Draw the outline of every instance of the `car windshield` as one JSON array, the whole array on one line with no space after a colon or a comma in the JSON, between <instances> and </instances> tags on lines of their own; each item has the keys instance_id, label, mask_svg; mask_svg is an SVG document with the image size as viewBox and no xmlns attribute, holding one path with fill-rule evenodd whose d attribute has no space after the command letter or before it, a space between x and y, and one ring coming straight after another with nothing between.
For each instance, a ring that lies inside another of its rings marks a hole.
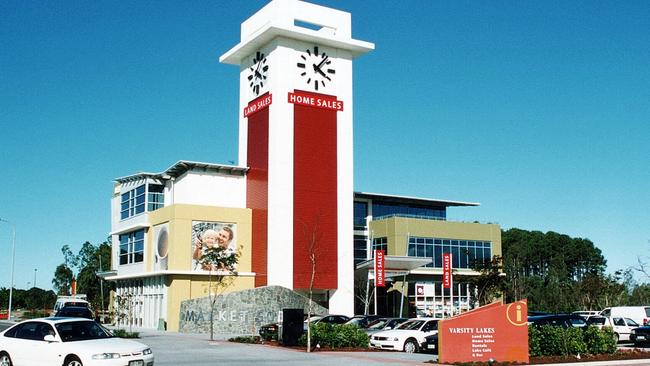
<instances>
[{"instance_id":1,"label":"car windshield","mask_svg":"<svg viewBox=\"0 0 650 366\"><path fill-rule=\"evenodd\" d=\"M69 342L108 338L113 336L104 328L95 322L93 321L76 321L72 322L66 322L54 324L63 342Z\"/></svg>"},{"instance_id":2,"label":"car windshield","mask_svg":"<svg viewBox=\"0 0 650 366\"><path fill-rule=\"evenodd\" d=\"M397 329L415 330L420 328L424 322L424 320L415 320L413 321L409 321L404 323L397 327Z\"/></svg>"},{"instance_id":3,"label":"car windshield","mask_svg":"<svg viewBox=\"0 0 650 366\"><path fill-rule=\"evenodd\" d=\"M373 322L369 324L368 329L381 329L386 324L388 320L386 319L378 319Z\"/></svg>"}]
</instances>

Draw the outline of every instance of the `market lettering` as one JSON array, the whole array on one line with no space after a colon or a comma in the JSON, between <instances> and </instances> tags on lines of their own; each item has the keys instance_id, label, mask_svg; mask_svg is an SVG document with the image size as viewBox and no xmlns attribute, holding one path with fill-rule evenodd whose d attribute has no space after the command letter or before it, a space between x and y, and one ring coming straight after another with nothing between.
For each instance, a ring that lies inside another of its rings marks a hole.
<instances>
[{"instance_id":1,"label":"market lettering","mask_svg":"<svg viewBox=\"0 0 650 366\"><path fill-rule=\"evenodd\" d=\"M322 97L317 95L297 93L288 92L288 102L294 104L302 105L331 110L342 111L343 109L343 101L336 100L331 97Z\"/></svg>"}]
</instances>

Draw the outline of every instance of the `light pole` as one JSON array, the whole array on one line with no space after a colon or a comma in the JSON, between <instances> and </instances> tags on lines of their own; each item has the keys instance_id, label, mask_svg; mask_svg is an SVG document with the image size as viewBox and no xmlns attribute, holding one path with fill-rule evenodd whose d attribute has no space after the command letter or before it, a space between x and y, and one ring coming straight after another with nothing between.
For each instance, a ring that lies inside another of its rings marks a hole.
<instances>
[{"instance_id":1,"label":"light pole","mask_svg":"<svg viewBox=\"0 0 650 366\"><path fill-rule=\"evenodd\" d=\"M15 235L16 237L15 229L15 225L11 222L7 220L0 218L0 221L11 225L12 229L12 251L11 272L11 276L9 296L8 312L8 316L7 320L11 322L12 300L12 296L14 284L14 273L15 251Z\"/></svg>"},{"instance_id":2,"label":"light pole","mask_svg":"<svg viewBox=\"0 0 650 366\"><path fill-rule=\"evenodd\" d=\"M36 278L37 270L35 267L34 272L34 280L33 285L35 289L36 287Z\"/></svg>"}]
</instances>

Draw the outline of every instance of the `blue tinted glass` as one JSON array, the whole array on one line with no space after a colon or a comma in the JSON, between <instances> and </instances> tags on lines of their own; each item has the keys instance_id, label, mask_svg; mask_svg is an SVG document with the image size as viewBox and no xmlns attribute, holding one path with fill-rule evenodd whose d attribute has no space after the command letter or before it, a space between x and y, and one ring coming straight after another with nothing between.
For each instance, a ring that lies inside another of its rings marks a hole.
<instances>
[{"instance_id":1,"label":"blue tinted glass","mask_svg":"<svg viewBox=\"0 0 650 366\"><path fill-rule=\"evenodd\" d=\"M140 240L144 239L144 230L138 230L134 232L134 234L136 239Z\"/></svg>"},{"instance_id":2,"label":"blue tinted glass","mask_svg":"<svg viewBox=\"0 0 650 366\"><path fill-rule=\"evenodd\" d=\"M120 265L128 264L128 255L120 255Z\"/></svg>"},{"instance_id":3,"label":"blue tinted glass","mask_svg":"<svg viewBox=\"0 0 650 366\"><path fill-rule=\"evenodd\" d=\"M433 244L433 239L431 238L427 238L426 240L425 238L425 243L428 244Z\"/></svg>"},{"instance_id":4,"label":"blue tinted glass","mask_svg":"<svg viewBox=\"0 0 650 366\"><path fill-rule=\"evenodd\" d=\"M461 249L460 254L460 267L458 268L468 268L468 261L467 250L465 249Z\"/></svg>"},{"instance_id":5,"label":"blue tinted glass","mask_svg":"<svg viewBox=\"0 0 650 366\"><path fill-rule=\"evenodd\" d=\"M443 244L446 245L450 245L450 240L443 240Z\"/></svg>"},{"instance_id":6,"label":"blue tinted glass","mask_svg":"<svg viewBox=\"0 0 650 366\"><path fill-rule=\"evenodd\" d=\"M468 246L473 247L475 246L475 242L473 241L468 241Z\"/></svg>"},{"instance_id":7,"label":"blue tinted glass","mask_svg":"<svg viewBox=\"0 0 650 366\"><path fill-rule=\"evenodd\" d=\"M425 256L428 258L432 258L433 256L433 246L431 245L426 245L425 250L426 251Z\"/></svg>"},{"instance_id":8,"label":"blue tinted glass","mask_svg":"<svg viewBox=\"0 0 650 366\"><path fill-rule=\"evenodd\" d=\"M491 260L491 252L490 248L483 248L484 258L486 260Z\"/></svg>"},{"instance_id":9,"label":"blue tinted glass","mask_svg":"<svg viewBox=\"0 0 650 366\"><path fill-rule=\"evenodd\" d=\"M451 243L452 246L457 246L458 244L458 240L452 240Z\"/></svg>"},{"instance_id":10,"label":"blue tinted glass","mask_svg":"<svg viewBox=\"0 0 650 366\"><path fill-rule=\"evenodd\" d=\"M141 195L145 193L145 186L143 185L141 186L140 186L135 189L136 195Z\"/></svg>"},{"instance_id":11,"label":"blue tinted glass","mask_svg":"<svg viewBox=\"0 0 650 366\"><path fill-rule=\"evenodd\" d=\"M417 251L416 255L419 257L424 257L425 253L424 248L424 246L420 244L418 244L417 247Z\"/></svg>"},{"instance_id":12,"label":"blue tinted glass","mask_svg":"<svg viewBox=\"0 0 650 366\"><path fill-rule=\"evenodd\" d=\"M452 247L452 262L453 268L459 268L460 261L460 257L459 248L457 247Z\"/></svg>"},{"instance_id":13,"label":"blue tinted glass","mask_svg":"<svg viewBox=\"0 0 650 366\"><path fill-rule=\"evenodd\" d=\"M476 261L483 261L484 257L483 256L483 249L481 248L476 248L476 258L475 256Z\"/></svg>"},{"instance_id":14,"label":"blue tinted glass","mask_svg":"<svg viewBox=\"0 0 650 366\"><path fill-rule=\"evenodd\" d=\"M442 240L438 239L435 239L434 243L437 244L442 244Z\"/></svg>"},{"instance_id":15,"label":"blue tinted glass","mask_svg":"<svg viewBox=\"0 0 650 366\"><path fill-rule=\"evenodd\" d=\"M441 268L442 266L442 246L438 245L436 245L434 249L434 266L438 268Z\"/></svg>"},{"instance_id":16,"label":"blue tinted glass","mask_svg":"<svg viewBox=\"0 0 650 366\"><path fill-rule=\"evenodd\" d=\"M135 241L134 244L134 252L141 252L143 251L144 243L143 241Z\"/></svg>"},{"instance_id":17,"label":"blue tinted glass","mask_svg":"<svg viewBox=\"0 0 650 366\"><path fill-rule=\"evenodd\" d=\"M143 260L143 253L141 252L136 252L138 253L134 253L134 262L142 262Z\"/></svg>"},{"instance_id":18,"label":"blue tinted glass","mask_svg":"<svg viewBox=\"0 0 650 366\"><path fill-rule=\"evenodd\" d=\"M136 214L143 213L144 211L144 204L141 204L135 207L135 212Z\"/></svg>"},{"instance_id":19,"label":"blue tinted glass","mask_svg":"<svg viewBox=\"0 0 650 366\"><path fill-rule=\"evenodd\" d=\"M129 194L128 192L121 195L121 202L123 203L128 201L129 199Z\"/></svg>"},{"instance_id":20,"label":"blue tinted glass","mask_svg":"<svg viewBox=\"0 0 650 366\"><path fill-rule=\"evenodd\" d=\"M145 196L143 195L141 196L137 196L135 201L136 205L143 204L145 201Z\"/></svg>"},{"instance_id":21,"label":"blue tinted glass","mask_svg":"<svg viewBox=\"0 0 650 366\"><path fill-rule=\"evenodd\" d=\"M417 251L416 249L416 245L414 244L409 244L408 249L408 256L416 256Z\"/></svg>"},{"instance_id":22,"label":"blue tinted glass","mask_svg":"<svg viewBox=\"0 0 650 366\"><path fill-rule=\"evenodd\" d=\"M124 211L122 212L121 213L121 219L125 219L129 217L128 212L129 211Z\"/></svg>"}]
</instances>

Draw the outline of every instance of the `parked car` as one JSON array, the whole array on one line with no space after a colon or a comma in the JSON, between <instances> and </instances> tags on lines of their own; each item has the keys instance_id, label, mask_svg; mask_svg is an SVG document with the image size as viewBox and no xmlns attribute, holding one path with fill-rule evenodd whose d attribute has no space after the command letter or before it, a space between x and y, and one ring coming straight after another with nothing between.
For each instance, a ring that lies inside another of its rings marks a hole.
<instances>
[{"instance_id":1,"label":"parked car","mask_svg":"<svg viewBox=\"0 0 650 366\"><path fill-rule=\"evenodd\" d=\"M560 326L564 328L575 327L586 327L587 323L584 318L579 315L575 314L553 314L549 315L528 316L528 323L531 325L540 326L547 325L556 326Z\"/></svg>"},{"instance_id":2,"label":"parked car","mask_svg":"<svg viewBox=\"0 0 650 366\"><path fill-rule=\"evenodd\" d=\"M421 344L420 348L421 348L423 352L430 352L437 353L438 351L438 335L437 333L425 337L425 341Z\"/></svg>"},{"instance_id":3,"label":"parked car","mask_svg":"<svg viewBox=\"0 0 650 366\"><path fill-rule=\"evenodd\" d=\"M650 318L650 306L619 306L615 307L607 308L601 311L599 315L610 317L630 318L640 325L650 325L648 322Z\"/></svg>"},{"instance_id":4,"label":"parked car","mask_svg":"<svg viewBox=\"0 0 650 366\"><path fill-rule=\"evenodd\" d=\"M270 323L268 324L262 325L259 330L259 333L262 339L267 340L278 340L279 323Z\"/></svg>"},{"instance_id":5,"label":"parked car","mask_svg":"<svg viewBox=\"0 0 650 366\"><path fill-rule=\"evenodd\" d=\"M639 346L650 343L650 326L641 326L631 330L630 339L634 344L635 346Z\"/></svg>"},{"instance_id":6,"label":"parked car","mask_svg":"<svg viewBox=\"0 0 650 366\"><path fill-rule=\"evenodd\" d=\"M625 341L630 340L630 335L633 329L640 326L633 320L629 318L611 317L606 317L598 315L589 317L588 324L601 328L607 326L612 328L614 332L617 341Z\"/></svg>"},{"instance_id":7,"label":"parked car","mask_svg":"<svg viewBox=\"0 0 650 366\"><path fill-rule=\"evenodd\" d=\"M580 310L582 311L576 311L572 312L572 314L576 314L581 316L586 320L587 320L592 316L599 315L600 313L600 311L585 310Z\"/></svg>"},{"instance_id":8,"label":"parked car","mask_svg":"<svg viewBox=\"0 0 650 366\"><path fill-rule=\"evenodd\" d=\"M382 317L379 315L355 315L346 322L343 324L355 325L363 329L367 328L370 323Z\"/></svg>"},{"instance_id":9,"label":"parked car","mask_svg":"<svg viewBox=\"0 0 650 366\"><path fill-rule=\"evenodd\" d=\"M369 323L368 327L363 330L369 335L382 331L386 330L390 330L396 328L400 324L408 320L407 318L381 318Z\"/></svg>"},{"instance_id":10,"label":"parked car","mask_svg":"<svg viewBox=\"0 0 650 366\"><path fill-rule=\"evenodd\" d=\"M95 318L93 312L88 307L82 306L65 306L55 313L55 317L69 317L80 318L93 319Z\"/></svg>"},{"instance_id":11,"label":"parked car","mask_svg":"<svg viewBox=\"0 0 650 366\"><path fill-rule=\"evenodd\" d=\"M59 296L56 301L53 308L51 315L55 315L58 311L64 307L69 306L90 307L90 303L88 302L85 294L79 294L74 296Z\"/></svg>"},{"instance_id":12,"label":"parked car","mask_svg":"<svg viewBox=\"0 0 650 366\"><path fill-rule=\"evenodd\" d=\"M310 321L312 326L319 323L336 324L343 324L350 320L350 317L343 315L327 315L323 316L312 316ZM306 332L308 322L306 319L304 322L304 329Z\"/></svg>"},{"instance_id":13,"label":"parked car","mask_svg":"<svg viewBox=\"0 0 650 366\"><path fill-rule=\"evenodd\" d=\"M372 335L370 341L370 347L375 349L402 351L409 353L414 353L419 351L421 344L425 341L425 337L432 334L437 334L438 330L438 323L439 319L420 319L418 318L409 320L401 324L395 329L379 332Z\"/></svg>"},{"instance_id":14,"label":"parked car","mask_svg":"<svg viewBox=\"0 0 650 366\"><path fill-rule=\"evenodd\" d=\"M154 357L151 348L140 342L113 337L110 332L94 321L80 318L42 318L21 322L0 333L0 365L42 365L85 366L110 366L125 365L154 366Z\"/></svg>"}]
</instances>

